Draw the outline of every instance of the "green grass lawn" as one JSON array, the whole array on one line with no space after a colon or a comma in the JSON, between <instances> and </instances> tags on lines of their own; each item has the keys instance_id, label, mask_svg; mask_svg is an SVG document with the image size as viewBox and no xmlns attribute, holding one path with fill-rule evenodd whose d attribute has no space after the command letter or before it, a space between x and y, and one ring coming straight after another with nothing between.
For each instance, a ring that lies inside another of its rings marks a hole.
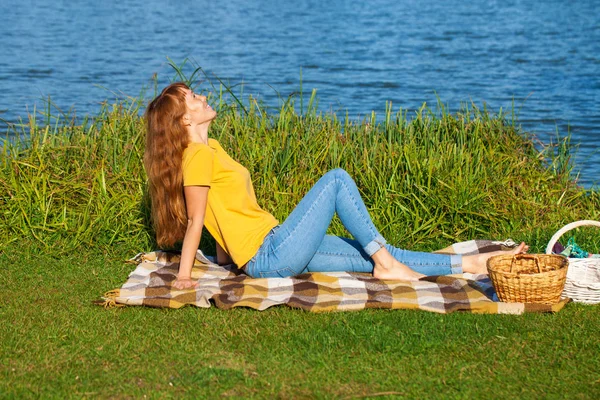
<instances>
[{"instance_id":1,"label":"green grass lawn","mask_svg":"<svg viewBox=\"0 0 600 400\"><path fill-rule=\"evenodd\" d=\"M570 303L558 314L496 315L476 315L460 313L445 315L416 311L367 310L358 312L316 314L284 307L275 307L262 312L246 309L222 310L187 307L178 310L129 307L106 309L93 304L105 291L120 286L133 266L122 261L134 254L126 248L117 248L105 253L92 248L58 258L35 251L25 246L12 246L0 255L0 263L7 281L0 295L1 328L0 398L168 398L172 397L213 398L225 396L257 398L359 398L363 397L458 398L598 398L600 394L600 372L599 307Z\"/></svg>"}]
</instances>

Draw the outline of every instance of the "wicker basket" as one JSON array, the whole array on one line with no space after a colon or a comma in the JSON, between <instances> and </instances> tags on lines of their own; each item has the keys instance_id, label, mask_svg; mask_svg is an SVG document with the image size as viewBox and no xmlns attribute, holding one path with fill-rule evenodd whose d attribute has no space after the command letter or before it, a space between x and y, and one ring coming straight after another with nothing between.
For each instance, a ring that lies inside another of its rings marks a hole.
<instances>
[{"instance_id":1,"label":"wicker basket","mask_svg":"<svg viewBox=\"0 0 600 400\"><path fill-rule=\"evenodd\" d=\"M600 258L584 258L580 259L574 258L568 258L569 265L566 282L562 296L570 298L574 301L589 304L595 304L600 303ZM548 244L545 252L550 255L555 244L564 233L581 226L593 226L600 227L600 222L589 220L584 220L571 223L565 226L555 233Z\"/></svg>"},{"instance_id":2,"label":"wicker basket","mask_svg":"<svg viewBox=\"0 0 600 400\"><path fill-rule=\"evenodd\" d=\"M559 301L565 284L567 268L567 257L556 255L548 255L510 254L491 257L487 262L487 266L490 277L500 301L507 302L553 304Z\"/></svg>"}]
</instances>

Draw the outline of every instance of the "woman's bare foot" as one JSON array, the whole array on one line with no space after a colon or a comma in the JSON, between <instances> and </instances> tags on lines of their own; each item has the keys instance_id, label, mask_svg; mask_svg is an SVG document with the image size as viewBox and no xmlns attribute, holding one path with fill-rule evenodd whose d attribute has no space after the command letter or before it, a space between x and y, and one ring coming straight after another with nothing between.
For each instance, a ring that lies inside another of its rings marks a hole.
<instances>
[{"instance_id":1,"label":"woman's bare foot","mask_svg":"<svg viewBox=\"0 0 600 400\"><path fill-rule=\"evenodd\" d=\"M463 272L467 272L477 274L487 274L487 260L492 257L497 255L518 254L527 252L530 247L523 242L520 245L513 249L504 251L498 251L467 256L464 255L462 264Z\"/></svg>"},{"instance_id":2,"label":"woman's bare foot","mask_svg":"<svg viewBox=\"0 0 600 400\"><path fill-rule=\"evenodd\" d=\"M425 275L416 272L411 269L407 266L397 261L388 267L379 264L375 264L373 271L373 277L380 279L397 280L412 281L416 281L425 276Z\"/></svg>"},{"instance_id":3,"label":"woman's bare foot","mask_svg":"<svg viewBox=\"0 0 600 400\"><path fill-rule=\"evenodd\" d=\"M414 271L394 258L384 246L371 257L375 263L373 271L373 277L380 279L413 281L420 280L424 275Z\"/></svg>"}]
</instances>

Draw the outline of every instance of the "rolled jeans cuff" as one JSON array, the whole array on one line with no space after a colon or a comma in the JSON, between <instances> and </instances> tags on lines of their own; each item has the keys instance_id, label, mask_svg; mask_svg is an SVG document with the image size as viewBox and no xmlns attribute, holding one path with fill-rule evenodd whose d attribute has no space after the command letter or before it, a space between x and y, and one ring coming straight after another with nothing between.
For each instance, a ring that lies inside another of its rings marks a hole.
<instances>
[{"instance_id":1,"label":"rolled jeans cuff","mask_svg":"<svg viewBox=\"0 0 600 400\"><path fill-rule=\"evenodd\" d=\"M384 247L387 242L386 241L382 236L377 236L370 242L364 247L364 251L370 256L371 256L379 250Z\"/></svg>"},{"instance_id":2,"label":"rolled jeans cuff","mask_svg":"<svg viewBox=\"0 0 600 400\"><path fill-rule=\"evenodd\" d=\"M464 257L460 254L455 254L450 257L451 270L450 274L461 274L463 273L462 262L462 257Z\"/></svg>"}]
</instances>

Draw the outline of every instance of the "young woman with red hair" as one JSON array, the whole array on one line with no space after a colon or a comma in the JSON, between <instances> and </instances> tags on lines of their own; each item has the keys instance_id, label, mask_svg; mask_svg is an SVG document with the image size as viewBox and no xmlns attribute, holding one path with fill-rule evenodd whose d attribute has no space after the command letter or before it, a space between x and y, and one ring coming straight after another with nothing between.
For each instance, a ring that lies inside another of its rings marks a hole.
<instances>
[{"instance_id":1,"label":"young woman with red hair","mask_svg":"<svg viewBox=\"0 0 600 400\"><path fill-rule=\"evenodd\" d=\"M153 222L159 246L171 246L183 240L179 271L174 286L180 289L195 287L198 283L191 280L191 271L204 225L217 242L217 260L220 264L233 262L252 277L285 277L307 272L321 272L342 271L369 272L379 279L417 280L424 275L437 275L466 272L486 273L486 259L500 252L468 256L436 254L407 251L388 245L373 224L353 180L344 170L338 169L327 172L314 186L281 225L273 216L259 207L248 170L232 159L217 141L208 137L209 126L217 115L207 102L206 97L196 94L184 83L175 83L168 86L149 105L146 112L147 138L144 160L149 182ZM326 235L327 229L335 213L355 239ZM516 253L526 251L528 247L522 244L510 252Z\"/></svg>"}]
</instances>

